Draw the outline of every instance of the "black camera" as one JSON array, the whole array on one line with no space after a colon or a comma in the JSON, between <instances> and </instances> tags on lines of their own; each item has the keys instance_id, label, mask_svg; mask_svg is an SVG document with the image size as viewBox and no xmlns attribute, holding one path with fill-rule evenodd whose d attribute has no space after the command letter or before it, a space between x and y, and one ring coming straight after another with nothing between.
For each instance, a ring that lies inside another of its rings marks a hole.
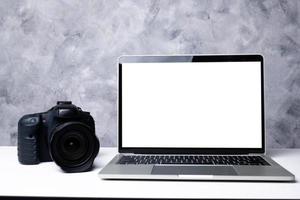
<instances>
[{"instance_id":1,"label":"black camera","mask_svg":"<svg viewBox=\"0 0 300 200\"><path fill-rule=\"evenodd\" d=\"M80 108L67 101L59 101L56 105L46 112L25 115L18 121L18 158L20 163L31 165L41 163L39 162L53 161L62 168L65 172L81 172L90 170L99 151L99 142L95 134L95 126L94 121L89 112L82 111Z\"/></svg>"}]
</instances>

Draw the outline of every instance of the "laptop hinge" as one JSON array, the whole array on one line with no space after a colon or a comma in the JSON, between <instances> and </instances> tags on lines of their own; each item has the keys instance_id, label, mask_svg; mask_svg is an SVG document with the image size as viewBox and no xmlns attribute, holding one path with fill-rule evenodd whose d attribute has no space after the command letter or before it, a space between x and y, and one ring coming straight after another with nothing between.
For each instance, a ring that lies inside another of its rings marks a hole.
<instances>
[{"instance_id":1,"label":"laptop hinge","mask_svg":"<svg viewBox=\"0 0 300 200\"><path fill-rule=\"evenodd\" d=\"M200 154L202 153L196 154L188 154L190 153L182 154L177 154L167 153L163 154L159 153L160 154L150 153L121 153L119 154L126 155L163 155L161 156L166 155L179 155L177 156L184 155L233 155L231 156L236 155L236 156L241 155L247 155L252 156L265 155L265 153L249 153L233 154Z\"/></svg>"}]
</instances>

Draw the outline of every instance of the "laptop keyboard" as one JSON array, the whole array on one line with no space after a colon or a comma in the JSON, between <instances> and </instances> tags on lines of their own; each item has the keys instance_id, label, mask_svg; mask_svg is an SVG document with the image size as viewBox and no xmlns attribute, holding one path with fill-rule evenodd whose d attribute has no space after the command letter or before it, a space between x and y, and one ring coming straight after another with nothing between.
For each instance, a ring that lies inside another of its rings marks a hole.
<instances>
[{"instance_id":1,"label":"laptop keyboard","mask_svg":"<svg viewBox=\"0 0 300 200\"><path fill-rule=\"evenodd\" d=\"M195 165L271 165L260 156L229 156L223 155L221 156L193 155L184 156L180 155L131 155L129 156L123 156L119 159L118 164L169 164L174 165L172 164Z\"/></svg>"}]
</instances>

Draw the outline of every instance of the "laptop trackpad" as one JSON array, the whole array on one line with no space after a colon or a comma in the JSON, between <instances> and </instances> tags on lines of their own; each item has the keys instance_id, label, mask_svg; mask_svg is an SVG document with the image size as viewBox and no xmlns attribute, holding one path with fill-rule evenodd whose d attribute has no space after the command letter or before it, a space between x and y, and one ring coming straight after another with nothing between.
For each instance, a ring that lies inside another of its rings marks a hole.
<instances>
[{"instance_id":1,"label":"laptop trackpad","mask_svg":"<svg viewBox=\"0 0 300 200\"><path fill-rule=\"evenodd\" d=\"M195 175L237 175L237 174L233 167L229 166L161 166L157 165L159 166L154 166L151 172L151 174L159 174L163 175L174 174Z\"/></svg>"}]
</instances>

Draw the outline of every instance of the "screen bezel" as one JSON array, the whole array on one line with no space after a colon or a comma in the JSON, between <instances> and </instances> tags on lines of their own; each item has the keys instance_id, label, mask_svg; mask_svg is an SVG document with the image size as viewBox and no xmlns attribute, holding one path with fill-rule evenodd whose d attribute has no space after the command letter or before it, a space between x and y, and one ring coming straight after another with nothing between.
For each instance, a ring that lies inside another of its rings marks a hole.
<instances>
[{"instance_id":1,"label":"screen bezel","mask_svg":"<svg viewBox=\"0 0 300 200\"><path fill-rule=\"evenodd\" d=\"M150 154L242 154L261 153L265 153L265 123L264 100L264 77L263 56L258 54L254 54L250 55L183 55L161 56L123 56L119 57L118 62L118 110L117 108L118 116L118 149L120 153ZM170 62L252 62L257 61L261 63L261 111L262 137L261 142L262 140L261 148L159 148L153 147L149 148L139 147L123 147L122 144L122 63L135 63Z\"/></svg>"}]
</instances>

